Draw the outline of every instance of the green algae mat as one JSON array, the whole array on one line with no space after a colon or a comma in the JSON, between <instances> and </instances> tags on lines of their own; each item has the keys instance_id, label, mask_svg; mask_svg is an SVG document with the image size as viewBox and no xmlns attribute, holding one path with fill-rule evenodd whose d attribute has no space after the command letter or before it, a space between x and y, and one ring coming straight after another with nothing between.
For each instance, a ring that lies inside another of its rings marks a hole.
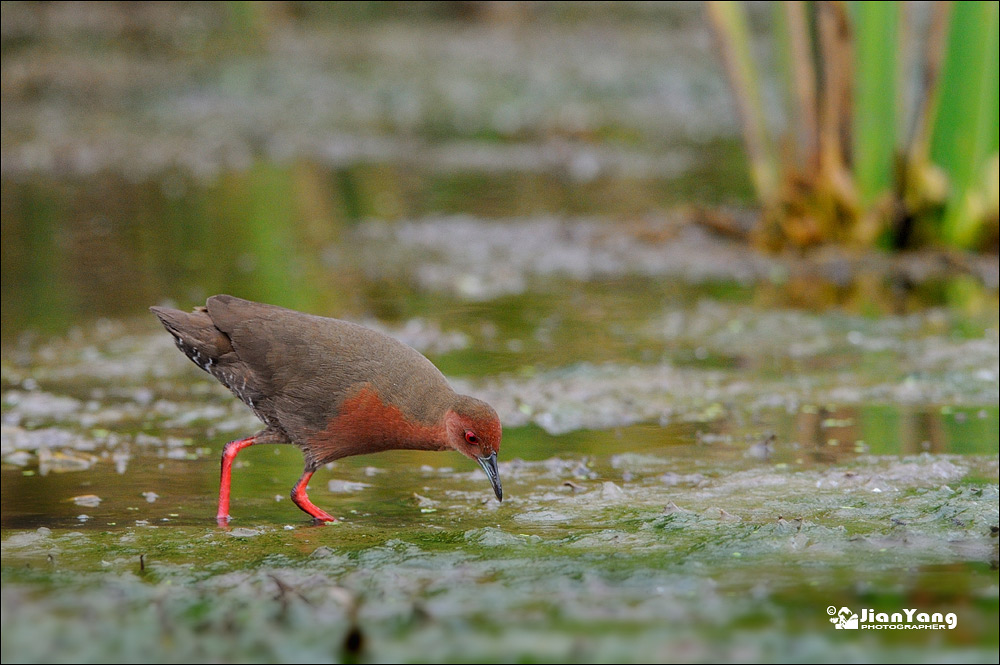
<instances>
[{"instance_id":1,"label":"green algae mat","mask_svg":"<svg viewBox=\"0 0 1000 665\"><path fill-rule=\"evenodd\" d=\"M989 660L995 656L998 623L997 572L998 472L997 348L995 319L931 307L903 315L854 316L748 305L691 287L667 293L655 285L553 282L535 293L478 304L471 315L460 301L441 294L423 314L375 325L418 347L449 371L457 387L493 402L506 426L501 454L505 501L498 505L481 471L457 454L400 452L346 459L316 473L310 497L342 519L338 524L313 527L287 497L302 465L297 449L265 445L242 452L234 476L233 522L225 529L213 523L222 444L258 427L251 413L181 356L151 320L103 321L5 350L3 364L3 655L5 661L358 661ZM597 316L615 307L634 313L630 320Z\"/></svg>"}]
</instances>

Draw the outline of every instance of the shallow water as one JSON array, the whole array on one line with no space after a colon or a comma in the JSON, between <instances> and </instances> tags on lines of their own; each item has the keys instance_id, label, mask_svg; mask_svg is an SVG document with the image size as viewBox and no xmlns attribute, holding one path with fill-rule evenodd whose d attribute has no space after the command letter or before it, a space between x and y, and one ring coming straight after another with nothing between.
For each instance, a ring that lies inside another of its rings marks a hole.
<instances>
[{"instance_id":1,"label":"shallow water","mask_svg":"<svg viewBox=\"0 0 1000 665\"><path fill-rule=\"evenodd\" d=\"M822 250L806 256L764 255L706 229L705 207L742 229L752 222L748 184L724 87L703 24L687 4L638 3L615 18L587 5L537 5L539 23L500 25L456 20L276 23L264 45L233 45L223 5L136 5L124 19L107 6L47 3L4 7L3 225L0 474L3 660L44 662L357 661L993 661L1000 616L998 568L998 269L995 257ZM260 428L250 411L182 356L146 309L151 304L197 305L220 291L376 326L427 354L460 390L490 401L503 419L503 503L496 502L482 471L457 454L398 452L342 460L314 475L309 497L342 521L314 527L287 497L303 463L293 446L254 447L241 452L234 475L231 525L214 524L221 447ZM952 613L958 625L937 630L836 630L827 611Z\"/></svg>"},{"instance_id":2,"label":"shallow water","mask_svg":"<svg viewBox=\"0 0 1000 665\"><path fill-rule=\"evenodd\" d=\"M492 401L505 423L501 470L506 500L497 504L482 473L456 454L401 452L343 460L317 473L310 487L311 500L342 518L338 524L314 528L286 496L301 470L301 455L291 446L262 446L241 452L234 477L233 522L224 530L213 523L222 444L258 428L248 410L176 352L152 319L97 322L41 343L27 340L4 351L2 452L4 650L26 660L148 659L152 641L168 659L330 660L371 659L495 660L862 659L989 658L997 635L997 332L987 317L942 308L867 317L752 305L755 286L736 287L737 298L708 298L702 285L664 288L642 279L624 291L617 282L556 280L522 295L472 301L434 294L420 318L370 322L427 352L462 389ZM829 623L829 605L889 612L908 607L958 614L958 628L929 635L844 634ZM82 651L74 635L89 635Z\"/></svg>"},{"instance_id":3,"label":"shallow water","mask_svg":"<svg viewBox=\"0 0 1000 665\"><path fill-rule=\"evenodd\" d=\"M262 447L241 452L234 480L233 521L227 530L213 524L221 446L260 427L251 413L177 352L151 316L129 317L161 275L157 263L128 284L111 271L73 292L78 306L15 320L2 351L3 658L43 661L150 660L197 660L443 660L991 660L997 639L998 330L995 267L987 259L956 278L932 258L834 257L805 260L757 255L669 216L609 230L608 220L434 216L403 222L361 221L320 247L306 273L287 273L288 254L275 254L272 275L319 275L305 308L376 326L423 351L463 390L495 405L505 426L501 468L506 501L497 504L482 473L456 454L402 452L344 460L316 474L309 491L313 501L343 519L336 526L312 527L286 497L303 464L294 447ZM892 612L910 608L958 615L957 628L912 634L836 631L826 607ZM177 275L211 289L266 284L257 262L235 282L179 267ZM112 302L96 297L108 282L132 294ZM249 245L226 261L260 255Z\"/></svg>"}]
</instances>

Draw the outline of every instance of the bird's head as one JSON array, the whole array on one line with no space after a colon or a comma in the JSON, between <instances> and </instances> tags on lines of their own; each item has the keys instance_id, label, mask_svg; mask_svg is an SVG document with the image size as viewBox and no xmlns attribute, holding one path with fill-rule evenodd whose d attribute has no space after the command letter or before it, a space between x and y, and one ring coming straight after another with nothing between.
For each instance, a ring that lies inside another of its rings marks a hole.
<instances>
[{"instance_id":1,"label":"bird's head","mask_svg":"<svg viewBox=\"0 0 1000 665\"><path fill-rule=\"evenodd\" d=\"M446 416L447 440L448 446L477 462L481 466L491 482L497 499L502 501L502 489L498 471L497 460L502 434L502 430L499 418L493 408L481 400L461 395Z\"/></svg>"}]
</instances>

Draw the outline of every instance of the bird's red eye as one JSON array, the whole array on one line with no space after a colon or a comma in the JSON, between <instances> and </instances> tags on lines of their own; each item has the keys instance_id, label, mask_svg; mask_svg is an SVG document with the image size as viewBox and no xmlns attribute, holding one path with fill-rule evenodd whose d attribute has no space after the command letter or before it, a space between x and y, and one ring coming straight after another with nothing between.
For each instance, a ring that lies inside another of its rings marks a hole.
<instances>
[{"instance_id":1,"label":"bird's red eye","mask_svg":"<svg viewBox=\"0 0 1000 665\"><path fill-rule=\"evenodd\" d=\"M471 444L479 444L479 439L474 432L470 431L466 431L465 436L467 442Z\"/></svg>"}]
</instances>

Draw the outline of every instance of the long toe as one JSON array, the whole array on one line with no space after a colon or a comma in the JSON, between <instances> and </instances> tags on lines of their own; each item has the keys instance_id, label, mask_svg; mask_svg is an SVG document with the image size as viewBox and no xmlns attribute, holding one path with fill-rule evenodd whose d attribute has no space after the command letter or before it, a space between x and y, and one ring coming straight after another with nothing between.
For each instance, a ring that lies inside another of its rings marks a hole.
<instances>
[{"instance_id":1,"label":"long toe","mask_svg":"<svg viewBox=\"0 0 1000 665\"><path fill-rule=\"evenodd\" d=\"M313 519L313 523L318 525L322 524L335 522L339 521L335 517L312 504L311 506L309 506L315 510L310 510L303 507L303 508Z\"/></svg>"},{"instance_id":2,"label":"long toe","mask_svg":"<svg viewBox=\"0 0 1000 665\"><path fill-rule=\"evenodd\" d=\"M307 469L303 473L299 480L292 489L291 496L292 501L302 510L311 516L318 522L337 522L336 518L319 508L308 499L307 490L308 483L314 472Z\"/></svg>"}]
</instances>

